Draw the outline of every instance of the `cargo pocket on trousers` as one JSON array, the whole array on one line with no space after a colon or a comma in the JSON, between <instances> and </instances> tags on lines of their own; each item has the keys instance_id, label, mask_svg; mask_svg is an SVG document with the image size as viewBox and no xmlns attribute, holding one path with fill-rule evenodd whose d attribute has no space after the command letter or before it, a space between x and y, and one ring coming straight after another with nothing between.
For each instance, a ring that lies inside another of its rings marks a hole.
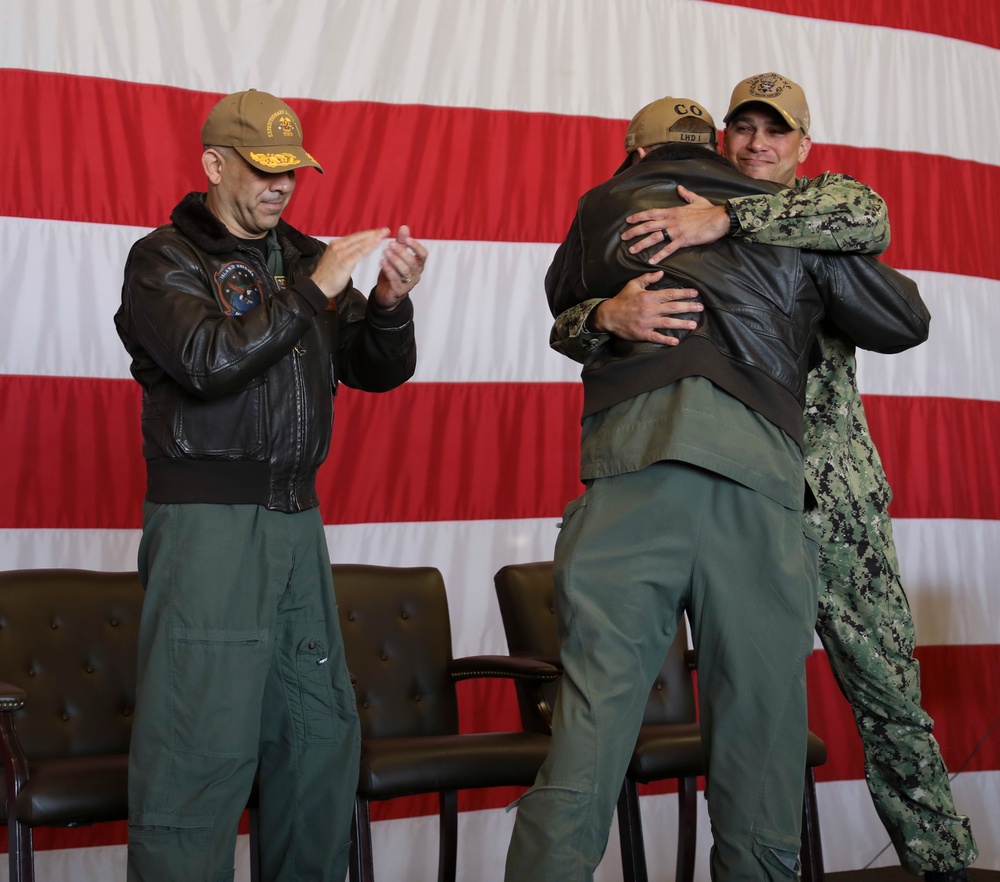
<instances>
[{"instance_id":1,"label":"cargo pocket on trousers","mask_svg":"<svg viewBox=\"0 0 1000 882\"><path fill-rule=\"evenodd\" d=\"M306 638L300 642L296 655L298 683L304 739L308 742L340 742L348 724L352 725L356 715L353 692L348 692L350 685L348 676L337 677L338 671L334 659L330 657L325 642L317 638Z\"/></svg>"},{"instance_id":2,"label":"cargo pocket on trousers","mask_svg":"<svg viewBox=\"0 0 1000 882\"><path fill-rule=\"evenodd\" d=\"M175 628L171 636L172 673L169 685L178 750L207 756L238 757L256 754L259 731L259 696L270 660L270 647L267 631Z\"/></svg>"},{"instance_id":3,"label":"cargo pocket on trousers","mask_svg":"<svg viewBox=\"0 0 1000 882\"><path fill-rule=\"evenodd\" d=\"M800 871L799 852L801 842L779 834L760 833L755 830L754 835L753 852L756 858L764 865L777 871L790 879L798 880Z\"/></svg>"}]
</instances>

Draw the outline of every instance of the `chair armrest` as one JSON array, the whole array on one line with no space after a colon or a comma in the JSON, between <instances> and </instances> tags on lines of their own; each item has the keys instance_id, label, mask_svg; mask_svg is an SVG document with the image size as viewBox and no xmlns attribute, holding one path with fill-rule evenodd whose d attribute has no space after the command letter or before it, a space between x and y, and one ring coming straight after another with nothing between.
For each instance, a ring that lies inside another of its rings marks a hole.
<instances>
[{"instance_id":1,"label":"chair armrest","mask_svg":"<svg viewBox=\"0 0 1000 882\"><path fill-rule=\"evenodd\" d=\"M5 682L0 682L0 712L12 712L18 710L24 706L26 699L26 693L18 687Z\"/></svg>"},{"instance_id":2,"label":"chair armrest","mask_svg":"<svg viewBox=\"0 0 1000 882\"><path fill-rule=\"evenodd\" d=\"M476 656L453 659L449 665L449 673L454 681L480 677L484 677L546 681L557 679L561 674L561 669L547 662L529 657L498 655L494 656Z\"/></svg>"}]
</instances>

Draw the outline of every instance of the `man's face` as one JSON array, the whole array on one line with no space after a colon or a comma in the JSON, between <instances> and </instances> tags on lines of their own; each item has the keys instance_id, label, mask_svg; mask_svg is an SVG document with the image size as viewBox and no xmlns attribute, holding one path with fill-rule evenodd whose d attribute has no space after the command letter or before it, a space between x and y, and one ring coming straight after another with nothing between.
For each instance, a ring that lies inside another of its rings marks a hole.
<instances>
[{"instance_id":1,"label":"man's face","mask_svg":"<svg viewBox=\"0 0 1000 882\"><path fill-rule=\"evenodd\" d=\"M296 174L292 171L273 174L259 171L244 160L234 149L218 150L220 161L214 165L209 177L216 186L209 206L235 236L246 238L261 238L275 227L294 190Z\"/></svg>"},{"instance_id":2,"label":"man's face","mask_svg":"<svg viewBox=\"0 0 1000 882\"><path fill-rule=\"evenodd\" d=\"M725 130L724 145L725 154L741 172L753 178L767 180L793 186L798 164L805 160L811 146L811 139L802 133L801 129L791 129L777 111L765 104L750 104L740 109L730 120Z\"/></svg>"}]
</instances>

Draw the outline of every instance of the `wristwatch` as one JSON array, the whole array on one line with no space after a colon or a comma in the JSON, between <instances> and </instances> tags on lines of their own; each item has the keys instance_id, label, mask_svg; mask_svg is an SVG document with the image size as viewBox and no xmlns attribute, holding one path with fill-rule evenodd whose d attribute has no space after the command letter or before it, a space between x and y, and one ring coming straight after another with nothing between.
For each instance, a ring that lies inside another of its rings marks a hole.
<instances>
[{"instance_id":1,"label":"wristwatch","mask_svg":"<svg viewBox=\"0 0 1000 882\"><path fill-rule=\"evenodd\" d=\"M726 209L730 222L729 229L726 235L729 236L734 236L740 229L740 225L739 220L735 211L728 201L725 204Z\"/></svg>"}]
</instances>

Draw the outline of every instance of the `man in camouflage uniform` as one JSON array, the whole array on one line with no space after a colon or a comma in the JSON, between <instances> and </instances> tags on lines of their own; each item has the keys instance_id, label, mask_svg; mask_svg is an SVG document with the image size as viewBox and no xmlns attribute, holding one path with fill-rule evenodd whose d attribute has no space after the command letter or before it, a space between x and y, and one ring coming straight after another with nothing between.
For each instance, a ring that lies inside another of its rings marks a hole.
<instances>
[{"instance_id":1,"label":"man in camouflage uniform","mask_svg":"<svg viewBox=\"0 0 1000 882\"><path fill-rule=\"evenodd\" d=\"M805 431L805 475L818 504L808 517L821 538L818 631L839 687L850 703L863 742L867 785L903 867L934 882L968 879L965 869L979 856L968 818L956 813L946 769L932 732L933 722L920 706L919 664L913 657L915 635L908 602L901 583L888 510L891 492L870 434L857 385L854 345L832 328L822 328L819 338L822 361L808 377ZM827 173L815 178L795 178L795 170L810 151L809 112L802 88L776 73L767 73L743 81L735 87L726 119L725 153L746 175L787 184L789 189L776 195L745 196L718 207L687 191L688 207L643 212L628 219L637 224L624 237L639 240L630 248L635 253L662 241L666 243L650 260L656 264L677 249L735 235L758 243L824 250L880 253L890 242L885 203L876 193L848 176ZM617 295L628 300L630 325L617 324L616 334L643 340L659 328L692 327L691 316L673 317L693 307L688 303L663 301L663 294L634 285ZM602 325L594 314L605 300L592 300L566 310L555 321L550 342L555 349L581 363L608 341L610 334L589 331Z\"/></svg>"}]
</instances>

